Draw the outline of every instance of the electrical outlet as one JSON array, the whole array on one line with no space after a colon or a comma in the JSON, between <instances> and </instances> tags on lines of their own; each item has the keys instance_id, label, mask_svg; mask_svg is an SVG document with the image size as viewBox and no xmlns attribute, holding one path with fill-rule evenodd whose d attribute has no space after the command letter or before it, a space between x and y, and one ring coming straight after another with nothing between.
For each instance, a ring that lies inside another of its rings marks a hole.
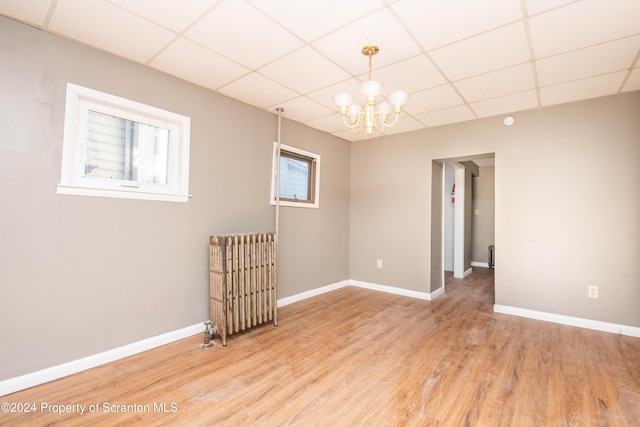
<instances>
[{"instance_id":1,"label":"electrical outlet","mask_svg":"<svg viewBox=\"0 0 640 427\"><path fill-rule=\"evenodd\" d=\"M382 261L383 260L379 259L377 261L377 268L381 269L382 267Z\"/></svg>"},{"instance_id":2,"label":"electrical outlet","mask_svg":"<svg viewBox=\"0 0 640 427\"><path fill-rule=\"evenodd\" d=\"M595 298L595 299L599 298L599 290L598 286L588 286L588 297L591 298Z\"/></svg>"}]
</instances>

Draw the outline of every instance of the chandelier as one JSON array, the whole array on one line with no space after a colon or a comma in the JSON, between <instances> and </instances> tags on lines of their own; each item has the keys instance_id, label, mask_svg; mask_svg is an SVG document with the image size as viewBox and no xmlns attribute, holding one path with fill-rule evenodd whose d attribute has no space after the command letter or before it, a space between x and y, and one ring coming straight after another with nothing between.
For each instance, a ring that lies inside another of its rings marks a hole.
<instances>
[{"instance_id":1,"label":"chandelier","mask_svg":"<svg viewBox=\"0 0 640 427\"><path fill-rule=\"evenodd\" d=\"M382 133L385 127L393 126L397 122L399 114L402 110L408 98L408 93L401 91L396 91L389 93L388 100L377 104L377 98L382 92L383 87L382 84L371 79L372 71L372 57L379 52L379 47L374 45L370 45L362 48L362 54L368 56L369 60L369 70L368 81L364 82L361 87L362 94L367 98L364 107L358 104L352 104L354 97L347 93L341 93L333 97L335 103L340 109L340 113L343 119L345 126L351 129L355 132L359 132L363 127L368 136L372 136L374 128L378 132ZM392 120L390 118L393 113L394 116Z\"/></svg>"}]
</instances>

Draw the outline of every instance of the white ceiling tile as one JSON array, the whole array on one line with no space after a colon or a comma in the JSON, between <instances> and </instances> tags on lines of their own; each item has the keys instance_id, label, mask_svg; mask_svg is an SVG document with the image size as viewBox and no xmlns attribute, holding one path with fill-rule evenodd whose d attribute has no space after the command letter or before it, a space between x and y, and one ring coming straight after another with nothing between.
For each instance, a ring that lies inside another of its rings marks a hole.
<instances>
[{"instance_id":1,"label":"white ceiling tile","mask_svg":"<svg viewBox=\"0 0 640 427\"><path fill-rule=\"evenodd\" d=\"M360 53L365 44L377 44L381 50L373 59L373 79L380 81L387 90L400 89L410 93L405 118L392 132L411 130L412 117L431 127L527 108L538 108L537 102L549 105L640 89L640 70L630 71L640 47L640 0L348 0L326 0L321 2L270 0L85 0L0 0L0 14L163 71L243 102L270 111L275 106L285 106L289 117L351 141L368 137L344 129L332 97L341 92L351 93L359 104L364 101L360 91L361 81L368 79L368 58ZM529 64L533 48L537 59L536 66ZM464 102L472 102L473 111Z\"/></svg>"},{"instance_id":2,"label":"white ceiling tile","mask_svg":"<svg viewBox=\"0 0 640 427\"><path fill-rule=\"evenodd\" d=\"M314 91L320 88L334 84L339 81L346 80L351 77L344 71L310 47L305 47L286 56L259 69L260 73L276 81L280 81L288 87L302 94Z\"/></svg>"},{"instance_id":3,"label":"white ceiling tile","mask_svg":"<svg viewBox=\"0 0 640 427\"><path fill-rule=\"evenodd\" d=\"M532 68L530 64L526 63L521 65L455 82L453 82L465 100L471 102L506 95L512 93L521 92L535 87Z\"/></svg>"},{"instance_id":4,"label":"white ceiling tile","mask_svg":"<svg viewBox=\"0 0 640 427\"><path fill-rule=\"evenodd\" d=\"M354 102L358 103L362 103L364 100L360 90L362 83L360 80L353 78L338 83L307 94L308 97L330 108L332 108L338 111L338 109L333 100L334 96L341 93L348 93L354 96Z\"/></svg>"},{"instance_id":5,"label":"white ceiling tile","mask_svg":"<svg viewBox=\"0 0 640 427\"><path fill-rule=\"evenodd\" d=\"M493 0L489 1L467 0L401 0L391 6L417 38L424 49L429 50L449 44L516 21L522 19L522 11L519 0Z\"/></svg>"},{"instance_id":6,"label":"white ceiling tile","mask_svg":"<svg viewBox=\"0 0 640 427\"><path fill-rule=\"evenodd\" d=\"M529 22L533 47L536 58L541 58L559 53L565 52L640 33L640 0L584 0L531 18Z\"/></svg>"},{"instance_id":7,"label":"white ceiling tile","mask_svg":"<svg viewBox=\"0 0 640 427\"><path fill-rule=\"evenodd\" d=\"M172 44L152 61L149 65L167 73L192 82L210 89L216 89L245 74L249 73L248 69L241 66L186 39L180 39ZM192 66L197 62L197 67Z\"/></svg>"},{"instance_id":8,"label":"white ceiling tile","mask_svg":"<svg viewBox=\"0 0 640 427\"><path fill-rule=\"evenodd\" d=\"M333 114L327 116L312 120L306 121L305 124L314 128L327 132L332 133L341 131L347 128L345 126L343 123L342 118L339 114L334 112Z\"/></svg>"},{"instance_id":9,"label":"white ceiling tile","mask_svg":"<svg viewBox=\"0 0 640 427\"><path fill-rule=\"evenodd\" d=\"M130 11L171 30L175 32L182 32L197 18L207 10L213 6L218 0L189 0L187 8L183 0L109 0L110 2Z\"/></svg>"},{"instance_id":10,"label":"white ceiling tile","mask_svg":"<svg viewBox=\"0 0 640 427\"><path fill-rule=\"evenodd\" d=\"M214 9L188 31L186 32L186 36L212 50L253 70L286 54L301 46L303 42L297 38L257 10L243 2L234 1L223 3Z\"/></svg>"},{"instance_id":11,"label":"white ceiling tile","mask_svg":"<svg viewBox=\"0 0 640 427\"><path fill-rule=\"evenodd\" d=\"M627 92L631 91L640 90L640 68L634 68L631 72L631 73L623 89L623 92Z\"/></svg>"},{"instance_id":12,"label":"white ceiling tile","mask_svg":"<svg viewBox=\"0 0 640 427\"><path fill-rule=\"evenodd\" d=\"M540 85L545 86L577 79L628 69L633 63L640 48L640 36L635 36L574 51L550 57L536 61L536 66Z\"/></svg>"},{"instance_id":13,"label":"white ceiling tile","mask_svg":"<svg viewBox=\"0 0 640 427\"><path fill-rule=\"evenodd\" d=\"M453 123L461 122L475 119L476 117L469 109L466 105L458 106L436 111L420 114L415 116L419 121L430 127L445 125Z\"/></svg>"},{"instance_id":14,"label":"white ceiling tile","mask_svg":"<svg viewBox=\"0 0 640 427\"><path fill-rule=\"evenodd\" d=\"M357 132L353 132L353 131L349 129L345 129L345 130L337 132L333 132L333 135L348 141L356 141L370 139L374 138L375 136L370 137L366 135L364 131ZM379 136L381 135L376 135Z\"/></svg>"},{"instance_id":15,"label":"white ceiling tile","mask_svg":"<svg viewBox=\"0 0 640 427\"><path fill-rule=\"evenodd\" d=\"M52 31L81 42L133 60L138 62L145 63L150 59L176 35L172 32L109 3L102 0L87 1L83 0L58 0L57 6L52 16L49 27Z\"/></svg>"},{"instance_id":16,"label":"white ceiling tile","mask_svg":"<svg viewBox=\"0 0 640 427\"><path fill-rule=\"evenodd\" d=\"M567 4L575 2L577 0L526 0L526 6L528 15L531 16L563 6Z\"/></svg>"},{"instance_id":17,"label":"white ceiling tile","mask_svg":"<svg viewBox=\"0 0 640 427\"><path fill-rule=\"evenodd\" d=\"M286 101L298 96L295 92L258 74L254 72L235 81L219 89L219 92L227 96L257 107L263 108Z\"/></svg>"},{"instance_id":18,"label":"white ceiling tile","mask_svg":"<svg viewBox=\"0 0 640 427\"><path fill-rule=\"evenodd\" d=\"M409 113L414 115L431 111L443 109L463 104L464 102L452 86L448 84L446 84L411 94L410 99L404 109Z\"/></svg>"},{"instance_id":19,"label":"white ceiling tile","mask_svg":"<svg viewBox=\"0 0 640 427\"><path fill-rule=\"evenodd\" d=\"M327 107L318 103L317 102L306 97L301 96L271 107L270 110L275 110L276 107L280 107L284 108L282 115L284 117L296 121L302 122L327 116L333 114L339 115Z\"/></svg>"},{"instance_id":20,"label":"white ceiling tile","mask_svg":"<svg viewBox=\"0 0 640 427\"><path fill-rule=\"evenodd\" d=\"M374 70L419 54L420 49L388 10L384 9L355 22L313 43L314 47L352 74L357 75L368 72L369 66L368 57L361 53L362 48L367 45L374 44L380 48L380 52L374 56L372 61Z\"/></svg>"},{"instance_id":21,"label":"white ceiling tile","mask_svg":"<svg viewBox=\"0 0 640 427\"><path fill-rule=\"evenodd\" d=\"M534 109L538 107L537 95L535 89L523 92L517 93L473 103L470 105L479 117L487 117L524 110Z\"/></svg>"},{"instance_id":22,"label":"white ceiling tile","mask_svg":"<svg viewBox=\"0 0 640 427\"><path fill-rule=\"evenodd\" d=\"M388 135L402 133L421 129L425 129L425 125L412 117L401 114L399 119L392 127L384 127L383 134Z\"/></svg>"},{"instance_id":23,"label":"white ceiling tile","mask_svg":"<svg viewBox=\"0 0 640 427\"><path fill-rule=\"evenodd\" d=\"M434 61L448 78L453 81L472 76L477 75L523 63L531 60L523 22L518 22L448 46L432 51L430 55ZM489 51L486 46L492 46Z\"/></svg>"},{"instance_id":24,"label":"white ceiling tile","mask_svg":"<svg viewBox=\"0 0 640 427\"><path fill-rule=\"evenodd\" d=\"M546 106L576 101L603 96L616 93L621 86L627 73L624 71L608 74L586 79L579 80L541 88L540 90L542 106Z\"/></svg>"},{"instance_id":25,"label":"white ceiling tile","mask_svg":"<svg viewBox=\"0 0 640 427\"><path fill-rule=\"evenodd\" d=\"M384 93L389 93L395 90L401 90L409 93L436 86L446 83L446 80L429 59L423 55L419 55L412 58L375 70L372 74L372 79L381 82L384 88ZM368 72L358 77L363 81L368 80Z\"/></svg>"},{"instance_id":26,"label":"white ceiling tile","mask_svg":"<svg viewBox=\"0 0 640 427\"><path fill-rule=\"evenodd\" d=\"M23 0L2 0L0 3L0 15L5 15L24 22L38 26L44 25L52 0L31 0L27 1Z\"/></svg>"},{"instance_id":27,"label":"white ceiling tile","mask_svg":"<svg viewBox=\"0 0 640 427\"><path fill-rule=\"evenodd\" d=\"M334 30L370 13L384 5L381 0L353 0L293 1L286 2L281 0L250 0L250 2L304 40L310 42Z\"/></svg>"}]
</instances>

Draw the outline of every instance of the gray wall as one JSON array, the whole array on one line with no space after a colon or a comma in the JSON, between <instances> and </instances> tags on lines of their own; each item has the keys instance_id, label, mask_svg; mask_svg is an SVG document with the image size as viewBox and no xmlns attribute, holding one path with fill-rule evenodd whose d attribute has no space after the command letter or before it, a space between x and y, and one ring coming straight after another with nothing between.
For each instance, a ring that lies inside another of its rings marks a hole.
<instances>
[{"instance_id":1,"label":"gray wall","mask_svg":"<svg viewBox=\"0 0 640 427\"><path fill-rule=\"evenodd\" d=\"M473 178L473 199L472 234L471 261L483 263L488 263L488 246L494 244L495 210L495 186L494 182L495 172L495 166L479 167L479 176ZM477 208L479 215L474 215Z\"/></svg>"},{"instance_id":2,"label":"gray wall","mask_svg":"<svg viewBox=\"0 0 640 427\"><path fill-rule=\"evenodd\" d=\"M269 201L273 141L277 138L277 115L254 108L130 62L0 17L0 237L0 325L0 381L202 322L208 317L208 235L223 233L274 230L275 212ZM190 193L194 196L187 204L162 202L55 195L60 176L65 90L67 81L191 116L191 148ZM284 119L281 141L322 155L320 209L281 208L279 284L279 298L349 279L349 185L350 147L345 141Z\"/></svg>"},{"instance_id":3,"label":"gray wall","mask_svg":"<svg viewBox=\"0 0 640 427\"><path fill-rule=\"evenodd\" d=\"M445 200L443 212L444 220L444 238L443 242L444 248L444 267L445 271L453 272L454 268L454 247L455 203L451 202L452 196L451 191L455 182L455 169L450 163L444 163L445 174L444 195Z\"/></svg>"},{"instance_id":4,"label":"gray wall","mask_svg":"<svg viewBox=\"0 0 640 427\"><path fill-rule=\"evenodd\" d=\"M429 145L423 134L408 133L386 138L368 139L358 142L351 143L351 199L350 222L350 271L351 279L429 293L430 274L431 184L431 160L428 155ZM383 269L376 268L376 259L383 259Z\"/></svg>"},{"instance_id":5,"label":"gray wall","mask_svg":"<svg viewBox=\"0 0 640 427\"><path fill-rule=\"evenodd\" d=\"M431 233L432 210L431 201L432 160L495 153L495 236L497 267L495 274L495 300L497 304L640 327L640 217L640 170L637 166L640 155L640 91L515 114L517 122L511 127L503 127L501 116L351 143L351 278L425 292L430 290L432 250ZM600 299L587 299L587 285L600 286ZM385 257L385 270L375 269L375 257Z\"/></svg>"},{"instance_id":6,"label":"gray wall","mask_svg":"<svg viewBox=\"0 0 640 427\"><path fill-rule=\"evenodd\" d=\"M461 162L465 168L465 187L464 218L464 272L468 271L471 267L472 237L474 232L473 229L473 187L474 177L478 176L479 172L478 166L474 163L470 161Z\"/></svg>"},{"instance_id":7,"label":"gray wall","mask_svg":"<svg viewBox=\"0 0 640 427\"><path fill-rule=\"evenodd\" d=\"M431 263L430 267L431 271L430 288L430 292L434 292L444 286L443 276L444 266L444 258L442 252L442 243L444 239L443 229L442 225L444 221L443 210L443 186L444 164L434 161L432 163L432 186L431 201L432 211L431 234Z\"/></svg>"}]
</instances>

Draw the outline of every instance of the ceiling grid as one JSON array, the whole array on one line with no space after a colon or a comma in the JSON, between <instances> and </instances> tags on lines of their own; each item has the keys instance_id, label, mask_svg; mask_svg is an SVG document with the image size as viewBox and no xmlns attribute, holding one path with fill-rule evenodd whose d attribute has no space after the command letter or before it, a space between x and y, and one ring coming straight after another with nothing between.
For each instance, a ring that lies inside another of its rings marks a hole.
<instances>
[{"instance_id":1,"label":"ceiling grid","mask_svg":"<svg viewBox=\"0 0 640 427\"><path fill-rule=\"evenodd\" d=\"M275 107L284 107L283 116L351 141L367 137L344 128L332 96L345 91L358 97L360 84L367 80L368 62L359 50L372 43L381 48L373 63L373 78L385 85L384 96L397 89L409 92L409 101L396 125L384 130L390 134L505 114L640 89L640 0L395 0L325 0L321 2L266 0L59 0L0 0L0 14L150 67L275 114Z\"/></svg>"}]
</instances>

